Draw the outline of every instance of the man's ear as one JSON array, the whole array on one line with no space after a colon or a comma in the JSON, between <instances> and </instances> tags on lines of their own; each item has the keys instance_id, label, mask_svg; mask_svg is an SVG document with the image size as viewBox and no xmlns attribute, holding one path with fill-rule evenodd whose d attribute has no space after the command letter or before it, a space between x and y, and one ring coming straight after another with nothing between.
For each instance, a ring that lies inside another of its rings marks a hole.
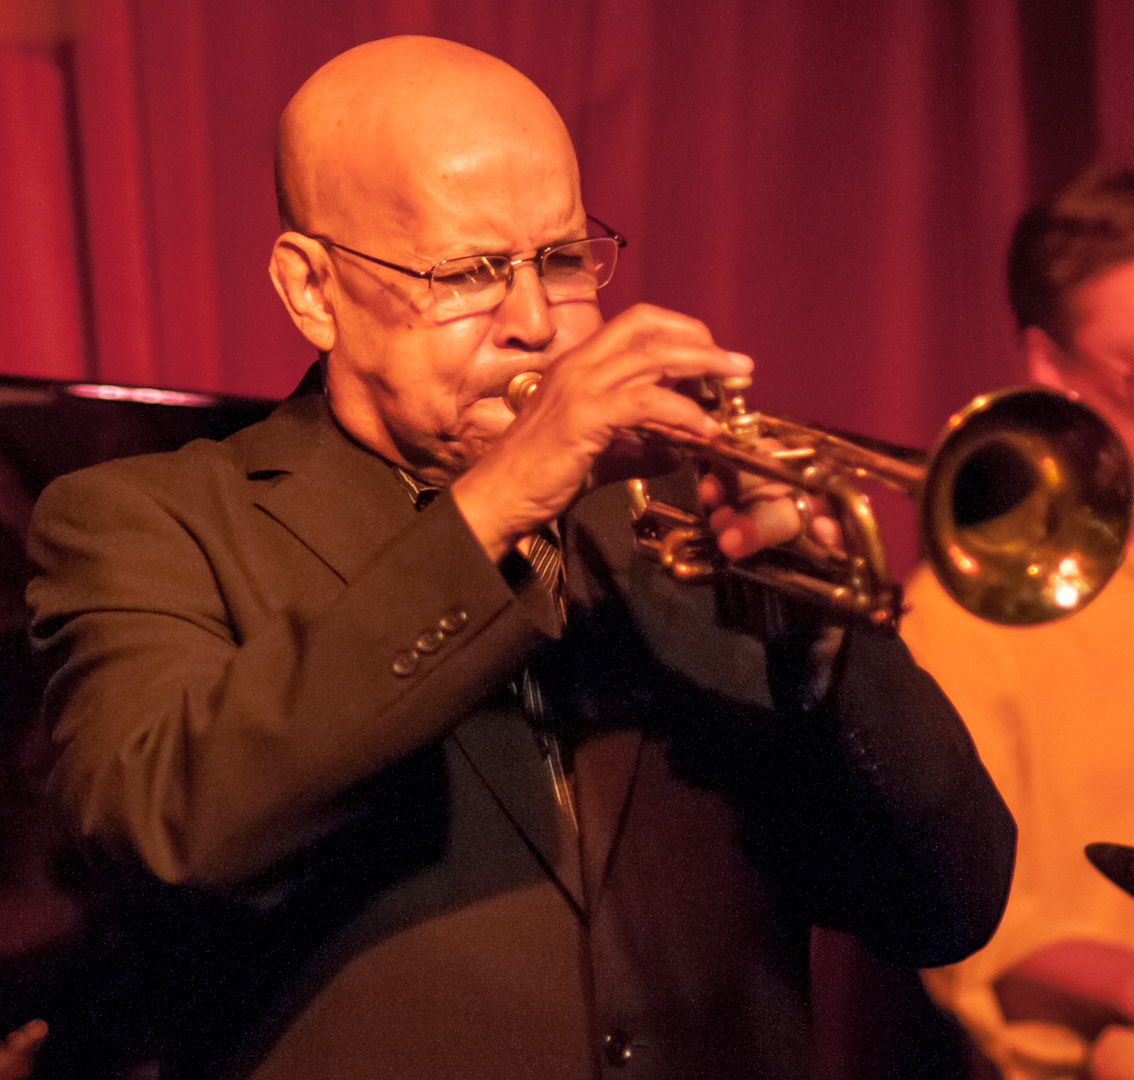
<instances>
[{"instance_id":1,"label":"man's ear","mask_svg":"<svg viewBox=\"0 0 1134 1080\"><path fill-rule=\"evenodd\" d=\"M1030 326L1023 331L1023 345L1029 378L1033 382L1038 383L1053 389L1065 392L1070 390L1063 372L1068 362L1068 356L1040 327Z\"/></svg>"},{"instance_id":2,"label":"man's ear","mask_svg":"<svg viewBox=\"0 0 1134 1080\"><path fill-rule=\"evenodd\" d=\"M329 352L335 344L336 329L329 260L325 249L320 242L297 232L285 232L275 241L269 267L269 274L278 293L293 321L304 337L322 352Z\"/></svg>"}]
</instances>

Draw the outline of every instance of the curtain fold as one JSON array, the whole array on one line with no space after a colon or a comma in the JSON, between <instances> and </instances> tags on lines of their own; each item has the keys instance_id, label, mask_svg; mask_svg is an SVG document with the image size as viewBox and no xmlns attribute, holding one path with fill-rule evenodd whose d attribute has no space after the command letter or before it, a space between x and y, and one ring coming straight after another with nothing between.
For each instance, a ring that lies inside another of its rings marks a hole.
<instances>
[{"instance_id":1,"label":"curtain fold","mask_svg":"<svg viewBox=\"0 0 1134 1080\"><path fill-rule=\"evenodd\" d=\"M81 377L86 370L85 313L80 275L80 240L75 219L75 193L64 66L58 47L0 43L0 205L3 209L3 247L0 256L0 295L3 299L3 313L0 317L0 363L7 372L55 377Z\"/></svg>"}]
</instances>

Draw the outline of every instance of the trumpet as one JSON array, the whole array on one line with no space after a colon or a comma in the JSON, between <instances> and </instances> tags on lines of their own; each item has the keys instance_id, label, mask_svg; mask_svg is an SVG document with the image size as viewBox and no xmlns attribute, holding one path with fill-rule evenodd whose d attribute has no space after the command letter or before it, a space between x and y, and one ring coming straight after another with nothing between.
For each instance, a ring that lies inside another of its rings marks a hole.
<instances>
[{"instance_id":1,"label":"trumpet","mask_svg":"<svg viewBox=\"0 0 1134 1080\"><path fill-rule=\"evenodd\" d=\"M888 572L885 549L863 482L882 484L907 496L917 504L920 551L948 593L973 615L1009 626L1048 622L1084 608L1102 589L1121 563L1131 522L1132 464L1122 440L1094 410L1075 398L1041 387L1023 387L980 395L949 419L931 452L766 415L748 408L743 395L751 380L741 377L701 381L702 403L721 429L708 444L666 433L663 438L705 467L721 464L790 486L806 526L796 540L731 563L720 552L704 517L652 499L643 479L628 480L635 545L680 580L693 581L734 576L822 607L835 619L896 626L902 612L902 589ZM842 548L826 546L808 532L809 495L822 498L841 527ZM537 371L515 376L506 392L509 405L517 414L541 378Z\"/></svg>"}]
</instances>

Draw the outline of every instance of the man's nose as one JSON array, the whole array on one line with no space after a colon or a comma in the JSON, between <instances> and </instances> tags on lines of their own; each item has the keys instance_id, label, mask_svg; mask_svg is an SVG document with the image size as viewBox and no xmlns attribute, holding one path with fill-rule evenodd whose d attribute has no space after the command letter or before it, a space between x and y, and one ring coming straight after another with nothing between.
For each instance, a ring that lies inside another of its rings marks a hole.
<instances>
[{"instance_id":1,"label":"man's nose","mask_svg":"<svg viewBox=\"0 0 1134 1080\"><path fill-rule=\"evenodd\" d=\"M546 347L556 334L550 313L550 306L534 258L512 260L512 279L508 293L498 309L497 338L499 345L506 347L518 347L532 351Z\"/></svg>"}]
</instances>

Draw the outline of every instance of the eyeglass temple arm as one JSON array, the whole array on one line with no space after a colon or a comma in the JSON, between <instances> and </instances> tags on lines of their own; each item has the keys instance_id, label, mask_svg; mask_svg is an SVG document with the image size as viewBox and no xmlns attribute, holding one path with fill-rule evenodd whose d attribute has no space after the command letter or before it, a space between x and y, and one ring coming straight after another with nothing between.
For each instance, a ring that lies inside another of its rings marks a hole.
<instances>
[{"instance_id":1,"label":"eyeglass temple arm","mask_svg":"<svg viewBox=\"0 0 1134 1080\"><path fill-rule=\"evenodd\" d=\"M593 215L589 213L585 215L587 219L597 225L605 231L609 237L615 240L619 248L626 247L628 242L625 237Z\"/></svg>"},{"instance_id":2,"label":"eyeglass temple arm","mask_svg":"<svg viewBox=\"0 0 1134 1080\"><path fill-rule=\"evenodd\" d=\"M336 248L362 259L419 279L431 279L432 270L421 271L399 265L359 251L336 242L325 236L316 234L309 237L321 243L325 248Z\"/></svg>"}]
</instances>

